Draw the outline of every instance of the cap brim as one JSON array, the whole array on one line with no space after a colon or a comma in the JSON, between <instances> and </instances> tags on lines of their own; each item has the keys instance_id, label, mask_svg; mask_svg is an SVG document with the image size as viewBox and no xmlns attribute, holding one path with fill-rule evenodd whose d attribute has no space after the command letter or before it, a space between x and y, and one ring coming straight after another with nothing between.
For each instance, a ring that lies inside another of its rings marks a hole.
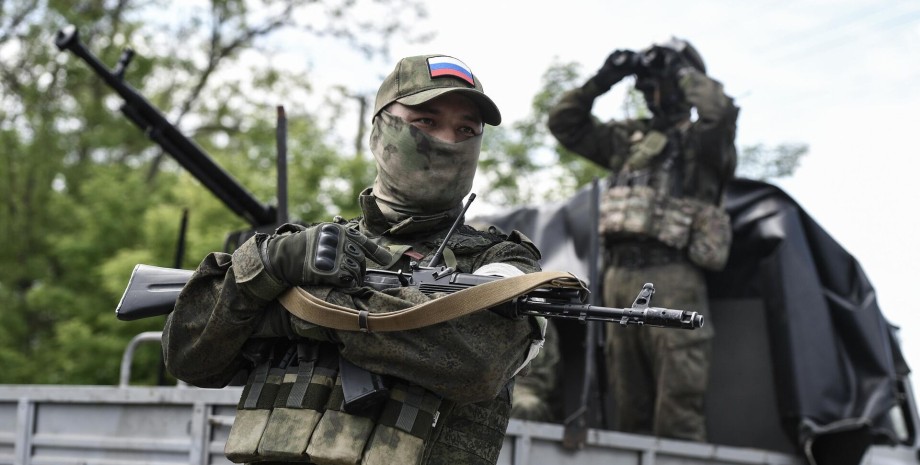
<instances>
[{"instance_id":1,"label":"cap brim","mask_svg":"<svg viewBox=\"0 0 920 465\"><path fill-rule=\"evenodd\" d=\"M475 89L459 87L449 87L445 88L441 88L429 89L394 100L402 104L410 106L418 105L445 94L450 93L461 93L475 102L479 108L482 119L484 123L494 126L498 126L501 122L501 114L494 102L487 96L483 93Z\"/></svg>"}]
</instances>

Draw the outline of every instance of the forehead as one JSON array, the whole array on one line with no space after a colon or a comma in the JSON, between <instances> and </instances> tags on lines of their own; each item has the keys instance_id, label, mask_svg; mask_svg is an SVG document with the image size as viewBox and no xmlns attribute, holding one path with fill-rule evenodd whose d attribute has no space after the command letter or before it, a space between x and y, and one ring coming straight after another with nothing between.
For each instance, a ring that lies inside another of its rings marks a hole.
<instances>
[{"instance_id":1,"label":"forehead","mask_svg":"<svg viewBox=\"0 0 920 465\"><path fill-rule=\"evenodd\" d=\"M407 108L414 111L429 112L433 112L441 114L455 114L481 121L481 113L479 107L473 100L458 93L446 93L418 105L412 106Z\"/></svg>"}]
</instances>

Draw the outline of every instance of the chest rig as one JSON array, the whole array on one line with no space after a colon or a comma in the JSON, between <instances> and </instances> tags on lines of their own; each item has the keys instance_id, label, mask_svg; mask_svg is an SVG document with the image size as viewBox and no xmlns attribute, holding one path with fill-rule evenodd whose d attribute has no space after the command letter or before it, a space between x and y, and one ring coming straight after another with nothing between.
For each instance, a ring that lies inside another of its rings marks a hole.
<instances>
[{"instance_id":1,"label":"chest rig","mask_svg":"<svg viewBox=\"0 0 920 465\"><path fill-rule=\"evenodd\" d=\"M498 458L510 411L511 382L497 399L481 403L459 406L419 386L395 378L380 376L357 367L341 357L335 344L308 340L278 342L267 358L259 362L251 373L237 407L237 414L225 447L225 455L235 463L311 463L323 465L382 465L395 463L420 464L444 455ZM476 254L502 240L496 236L480 234L470 228L464 228L443 245L443 261L447 266L465 268ZM393 269L405 266L407 262L423 260L437 244L430 239L401 244L396 237L380 237L378 242L392 252L394 260L381 268ZM480 441L468 440L473 433Z\"/></svg>"},{"instance_id":2,"label":"chest rig","mask_svg":"<svg viewBox=\"0 0 920 465\"><path fill-rule=\"evenodd\" d=\"M731 238L730 218L719 205L695 197L697 162L685 154L686 129L672 128L666 133L654 129L644 133L637 131L630 139L630 152L620 171L611 176L610 186L601 198L599 232L609 245L623 241L654 240L674 249L684 251L690 260L703 268L715 270L721 269L727 261Z\"/></svg>"}]
</instances>

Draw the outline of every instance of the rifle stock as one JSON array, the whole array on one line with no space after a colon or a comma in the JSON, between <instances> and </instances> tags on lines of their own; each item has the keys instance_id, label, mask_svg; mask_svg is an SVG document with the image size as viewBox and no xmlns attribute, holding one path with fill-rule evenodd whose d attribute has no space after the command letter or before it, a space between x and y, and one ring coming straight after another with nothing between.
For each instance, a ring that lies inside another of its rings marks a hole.
<instances>
[{"instance_id":1,"label":"rifle stock","mask_svg":"<svg viewBox=\"0 0 920 465\"><path fill-rule=\"evenodd\" d=\"M696 312L663 308L648 307L655 288L649 283L643 287L632 308L612 308L582 304L582 293L578 289L540 288L511 302L517 315L535 315L551 318L609 322L623 325L644 325L670 328L695 329L703 326L703 317ZM179 293L192 274L192 270L172 269L140 264L136 266L123 296L116 310L116 318L127 321L168 314L172 311ZM379 290L397 287L412 286L429 295L436 293L451 293L500 278L495 276L488 276L456 272L449 268L442 267L438 269L416 266L410 273L368 269L364 285Z\"/></svg>"},{"instance_id":2,"label":"rifle stock","mask_svg":"<svg viewBox=\"0 0 920 465\"><path fill-rule=\"evenodd\" d=\"M193 270L166 268L142 264L137 264L134 269L126 289L116 309L116 317L123 321L130 321L157 316L166 315L172 311L181 290L192 276Z\"/></svg>"}]
</instances>

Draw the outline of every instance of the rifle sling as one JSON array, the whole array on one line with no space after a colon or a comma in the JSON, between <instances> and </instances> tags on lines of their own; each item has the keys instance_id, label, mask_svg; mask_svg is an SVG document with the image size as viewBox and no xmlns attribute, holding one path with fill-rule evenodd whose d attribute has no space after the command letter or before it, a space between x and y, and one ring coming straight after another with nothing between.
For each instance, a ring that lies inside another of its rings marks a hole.
<instances>
[{"instance_id":1,"label":"rifle sling","mask_svg":"<svg viewBox=\"0 0 920 465\"><path fill-rule=\"evenodd\" d=\"M416 329L443 322L504 303L540 287L570 287L583 288L583 283L571 273L555 271L542 271L497 280L466 288L456 292L409 308L383 313L371 313L326 302L299 287L294 287L282 294L278 300L290 313L308 322L332 329L352 331L379 332L398 331Z\"/></svg>"}]
</instances>

